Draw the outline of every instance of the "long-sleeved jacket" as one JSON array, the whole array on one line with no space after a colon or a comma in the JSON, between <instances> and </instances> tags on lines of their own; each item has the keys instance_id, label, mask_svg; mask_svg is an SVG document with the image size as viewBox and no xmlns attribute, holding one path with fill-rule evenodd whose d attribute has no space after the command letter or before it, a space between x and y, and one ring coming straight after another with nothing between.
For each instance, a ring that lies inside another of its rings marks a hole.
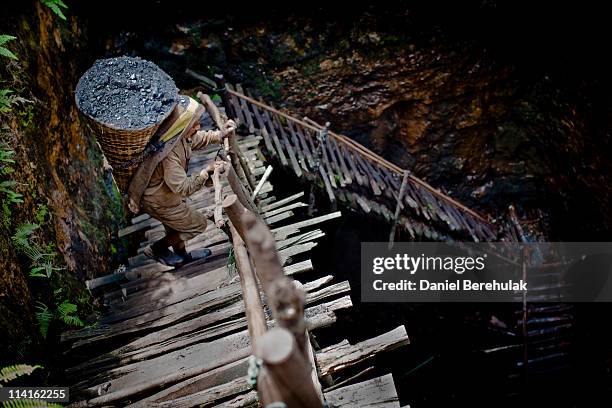
<instances>
[{"instance_id":1,"label":"long-sleeved jacket","mask_svg":"<svg viewBox=\"0 0 612 408\"><path fill-rule=\"evenodd\" d=\"M187 197L198 191L206 181L208 177L204 177L199 174L188 176L187 171L188 163L192 154L192 150L202 149L211 143L221 143L221 132L217 130L209 130L207 131L199 131L189 138L185 137L173 149L163 161L156 168L144 193L143 199L147 201L154 201L167 204L182 200L182 198Z\"/></svg>"}]
</instances>

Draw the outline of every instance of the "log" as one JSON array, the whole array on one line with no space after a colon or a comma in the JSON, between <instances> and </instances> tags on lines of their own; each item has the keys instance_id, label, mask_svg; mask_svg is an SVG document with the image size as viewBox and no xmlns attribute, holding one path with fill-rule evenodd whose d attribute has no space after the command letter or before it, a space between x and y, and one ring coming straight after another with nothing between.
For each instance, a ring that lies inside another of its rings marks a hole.
<instances>
[{"instance_id":1,"label":"log","mask_svg":"<svg viewBox=\"0 0 612 408\"><path fill-rule=\"evenodd\" d=\"M257 345L257 339L264 334L267 328L266 321L263 311L263 308L255 275L252 269L250 260L243 240L236 230L233 221L230 225L230 230L234 246L234 253L239 273L248 327L250 337L253 344Z\"/></svg>"},{"instance_id":2,"label":"log","mask_svg":"<svg viewBox=\"0 0 612 408\"><path fill-rule=\"evenodd\" d=\"M213 173L212 178L214 189L214 198L215 202L214 215L214 220L216 228L221 228L225 226L225 222L222 215L222 189L220 181L220 172L223 168L216 165Z\"/></svg>"},{"instance_id":3,"label":"log","mask_svg":"<svg viewBox=\"0 0 612 408\"><path fill-rule=\"evenodd\" d=\"M243 213L242 220L245 231L245 241L254 262L257 273L261 282L274 318L280 326L286 328L296 337L300 350L305 351L305 325L303 316L305 300L304 292L296 287L292 279L286 277L283 271L274 236L266 225L251 214Z\"/></svg>"},{"instance_id":4,"label":"log","mask_svg":"<svg viewBox=\"0 0 612 408\"><path fill-rule=\"evenodd\" d=\"M288 407L305 408L323 407L323 403L318 394L311 379L309 363L300 350L295 338L290 331L283 328L274 328L267 332L261 339L254 348L255 355L263 360L267 372L269 372L271 381L275 389L270 391L268 384L258 381L258 387L261 403L265 406L274 402L283 401Z\"/></svg>"},{"instance_id":5,"label":"log","mask_svg":"<svg viewBox=\"0 0 612 408\"><path fill-rule=\"evenodd\" d=\"M244 207L235 194L229 194L224 200L222 205L224 210L228 216L232 224L244 242L246 235L244 225L242 222L242 217L248 210Z\"/></svg>"},{"instance_id":6,"label":"log","mask_svg":"<svg viewBox=\"0 0 612 408\"><path fill-rule=\"evenodd\" d=\"M250 198L250 194L246 191L242 183L239 179L232 165L226 161L224 173L226 176L232 191L244 207L257 214L258 210Z\"/></svg>"}]
</instances>

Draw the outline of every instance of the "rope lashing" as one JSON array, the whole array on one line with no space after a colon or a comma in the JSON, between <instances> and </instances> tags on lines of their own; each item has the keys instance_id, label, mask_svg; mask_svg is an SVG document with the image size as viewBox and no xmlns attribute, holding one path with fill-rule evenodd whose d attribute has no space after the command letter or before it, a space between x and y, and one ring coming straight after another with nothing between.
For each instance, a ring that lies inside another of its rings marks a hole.
<instances>
[{"instance_id":1,"label":"rope lashing","mask_svg":"<svg viewBox=\"0 0 612 408\"><path fill-rule=\"evenodd\" d=\"M247 382L252 388L256 388L257 384L257 381L263 362L261 359L251 355L249 358L249 364L247 372Z\"/></svg>"}]
</instances>

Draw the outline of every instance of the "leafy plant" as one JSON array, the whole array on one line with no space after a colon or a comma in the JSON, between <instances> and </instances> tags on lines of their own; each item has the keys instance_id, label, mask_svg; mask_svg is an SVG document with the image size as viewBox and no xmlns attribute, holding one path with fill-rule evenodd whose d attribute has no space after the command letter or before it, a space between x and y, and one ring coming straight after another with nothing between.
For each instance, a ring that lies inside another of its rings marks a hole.
<instances>
[{"instance_id":1,"label":"leafy plant","mask_svg":"<svg viewBox=\"0 0 612 408\"><path fill-rule=\"evenodd\" d=\"M0 193L5 193L7 202L13 204L19 203L23 203L23 195L14 191L13 187L17 185L17 182L10 180L5 180L0 182Z\"/></svg>"},{"instance_id":2,"label":"leafy plant","mask_svg":"<svg viewBox=\"0 0 612 408\"><path fill-rule=\"evenodd\" d=\"M64 20L66 20L66 18L62 11L62 9L66 9L68 8L66 4L61 0L41 0L41 3L50 9L54 13L59 17Z\"/></svg>"},{"instance_id":3,"label":"leafy plant","mask_svg":"<svg viewBox=\"0 0 612 408\"><path fill-rule=\"evenodd\" d=\"M21 364L0 368L0 388L3 387L1 383L7 383L16 379L22 376L29 375L35 370L43 367L39 365L34 366ZM28 399L16 399L3 402L1 407L5 408L61 408L61 405L55 404L40 400Z\"/></svg>"},{"instance_id":4,"label":"leafy plant","mask_svg":"<svg viewBox=\"0 0 612 408\"><path fill-rule=\"evenodd\" d=\"M15 172L11 165L15 163L15 162L12 158L16 152L14 150L10 150L4 145L0 145L0 175L4 175L9 174Z\"/></svg>"},{"instance_id":5,"label":"leafy plant","mask_svg":"<svg viewBox=\"0 0 612 408\"><path fill-rule=\"evenodd\" d=\"M16 102L17 98L13 95L12 96L13 92L11 89L0 89L0 113L6 113L10 111L13 104ZM0 49L2 48L1 46Z\"/></svg>"},{"instance_id":6,"label":"leafy plant","mask_svg":"<svg viewBox=\"0 0 612 408\"><path fill-rule=\"evenodd\" d=\"M41 302L36 302L38 303L36 307L37 310L35 314L41 335L46 338L48 333L48 329L51 323L54 318L54 315L47 305Z\"/></svg>"},{"instance_id":7,"label":"leafy plant","mask_svg":"<svg viewBox=\"0 0 612 408\"><path fill-rule=\"evenodd\" d=\"M18 226L16 231L12 238L13 243L16 249L28 257L31 263L30 277L41 277L50 278L53 272L61 269L54 266L55 252L43 252L39 245L32 241L30 237L40 226L36 224L25 223Z\"/></svg>"},{"instance_id":8,"label":"leafy plant","mask_svg":"<svg viewBox=\"0 0 612 408\"><path fill-rule=\"evenodd\" d=\"M8 366L0 369L0 383L5 383L7 383L17 378L25 375L29 375L35 370L43 367L39 365L32 366L23 364L19 364L17 365ZM0 388L2 385L0 384Z\"/></svg>"},{"instance_id":9,"label":"leafy plant","mask_svg":"<svg viewBox=\"0 0 612 408\"><path fill-rule=\"evenodd\" d=\"M42 400L28 399L20 399L16 400L10 400L3 403L2 407L5 408L62 408L61 405L48 402Z\"/></svg>"},{"instance_id":10,"label":"leafy plant","mask_svg":"<svg viewBox=\"0 0 612 408\"><path fill-rule=\"evenodd\" d=\"M11 222L11 218L12 214L10 206L14 204L23 203L23 196L15 191L14 188L17 184L17 182L10 180L0 180L0 198L2 202L2 223L7 229ZM5 176L13 173L15 169L11 166L16 162L11 158L14 156L15 152L7 147L6 144L0 143L0 176ZM3 194L5 198L2 197Z\"/></svg>"},{"instance_id":11,"label":"leafy plant","mask_svg":"<svg viewBox=\"0 0 612 408\"><path fill-rule=\"evenodd\" d=\"M5 57L16 60L18 59L16 55L4 46L7 43L16 39L16 37L9 35L3 34L1 35L0 36L0 56L4 56Z\"/></svg>"},{"instance_id":12,"label":"leafy plant","mask_svg":"<svg viewBox=\"0 0 612 408\"><path fill-rule=\"evenodd\" d=\"M76 314L78 308L76 304L71 303L65 300L57 307L57 317L68 326L82 327L86 325L84 323Z\"/></svg>"}]
</instances>

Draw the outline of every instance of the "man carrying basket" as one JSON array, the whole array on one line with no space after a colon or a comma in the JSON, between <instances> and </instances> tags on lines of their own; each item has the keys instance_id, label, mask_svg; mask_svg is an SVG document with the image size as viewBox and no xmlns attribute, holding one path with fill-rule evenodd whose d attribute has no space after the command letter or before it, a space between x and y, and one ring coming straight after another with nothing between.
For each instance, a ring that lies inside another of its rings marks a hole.
<instances>
[{"instance_id":1,"label":"man carrying basket","mask_svg":"<svg viewBox=\"0 0 612 408\"><path fill-rule=\"evenodd\" d=\"M186 96L179 96L178 91L171 78L153 63L139 58L119 57L99 60L81 77L76 90L76 102L81 112L85 115L113 169L113 173L118 186L128 197L130 210L135 213L143 210L162 223L166 232L165 236L146 248L145 255L165 265L176 267L194 260L208 257L212 252L208 249L202 250L199 254L187 253L185 243L206 230L208 217L187 204L186 199L198 191L205 185L210 186L210 177L214 171L214 164L208 164L199 174L187 175L188 166L193 150L201 149L212 143L222 143L224 138L235 130L236 124L231 120L225 120L219 129L200 130L201 124L205 124L205 108L194 99ZM207 103L207 108L216 110L209 115L219 118L219 113L213 103Z\"/></svg>"},{"instance_id":2,"label":"man carrying basket","mask_svg":"<svg viewBox=\"0 0 612 408\"><path fill-rule=\"evenodd\" d=\"M205 231L207 226L207 215L196 211L186 203L185 199L200 190L207 182L214 171L214 164L208 164L199 174L188 176L186 172L192 151L201 149L212 143L222 144L225 137L235 130L236 124L231 120L227 120L221 129L215 130L198 130L199 122L190 129L186 129L186 135L175 145L167 156L157 165L143 194L141 204L144 211L161 222L166 230L166 236L144 249L145 255L169 266L178 266L193 260L209 256L211 251L206 249L196 256L186 253L185 242ZM191 104L198 103L193 99L189 98ZM169 247L173 248L174 252L170 251Z\"/></svg>"}]
</instances>

